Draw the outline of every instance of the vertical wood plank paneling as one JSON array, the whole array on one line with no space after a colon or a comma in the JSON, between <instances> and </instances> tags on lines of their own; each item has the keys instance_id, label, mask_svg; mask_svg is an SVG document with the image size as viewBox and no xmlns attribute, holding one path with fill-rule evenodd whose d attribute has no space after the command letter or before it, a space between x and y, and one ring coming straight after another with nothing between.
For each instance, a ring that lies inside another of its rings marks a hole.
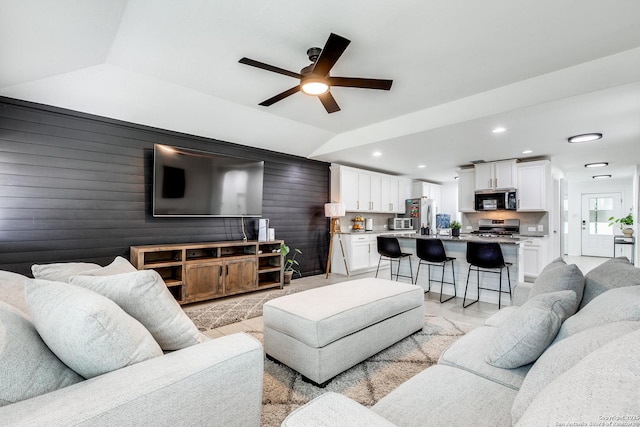
<instances>
[{"instance_id":1,"label":"vertical wood plank paneling","mask_svg":"<svg viewBox=\"0 0 640 427\"><path fill-rule=\"evenodd\" d=\"M0 269L29 275L31 265L37 263L83 261L107 265L116 255L127 256L132 245L231 240L242 239L241 218L154 218L151 214L153 144L160 143L233 155L265 161L263 217L270 219L270 226L276 229L276 237L304 252L299 258L304 276L324 272L328 241L328 223L323 213L323 205L329 198L329 164L225 142L166 131L42 105L0 97ZM255 218L244 218L245 228L250 239L255 239Z\"/></svg>"}]
</instances>

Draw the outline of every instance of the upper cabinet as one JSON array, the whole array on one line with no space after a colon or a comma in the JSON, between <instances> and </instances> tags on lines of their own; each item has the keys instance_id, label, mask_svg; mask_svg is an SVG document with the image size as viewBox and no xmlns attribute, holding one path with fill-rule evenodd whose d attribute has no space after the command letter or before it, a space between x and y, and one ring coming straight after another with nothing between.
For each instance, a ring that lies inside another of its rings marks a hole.
<instances>
[{"instance_id":1,"label":"upper cabinet","mask_svg":"<svg viewBox=\"0 0 640 427\"><path fill-rule=\"evenodd\" d=\"M550 199L552 196L552 187L551 166L549 160L536 161L519 163L517 168L518 188L518 200L517 211L548 211L551 207Z\"/></svg>"},{"instance_id":2,"label":"upper cabinet","mask_svg":"<svg viewBox=\"0 0 640 427\"><path fill-rule=\"evenodd\" d=\"M418 198L425 197L431 199L435 201L436 212L439 212L442 202L442 186L438 184L431 183L422 181L413 181L411 194L412 198Z\"/></svg>"},{"instance_id":3,"label":"upper cabinet","mask_svg":"<svg viewBox=\"0 0 640 427\"><path fill-rule=\"evenodd\" d=\"M512 189L517 187L517 176L516 159L512 160L506 160L494 162L476 164L474 169L475 171L475 191L489 190Z\"/></svg>"},{"instance_id":4,"label":"upper cabinet","mask_svg":"<svg viewBox=\"0 0 640 427\"><path fill-rule=\"evenodd\" d=\"M410 181L400 177L389 175L333 164L331 168L331 201L344 203L347 212L404 213L405 209L404 199L409 192Z\"/></svg>"},{"instance_id":5,"label":"upper cabinet","mask_svg":"<svg viewBox=\"0 0 640 427\"><path fill-rule=\"evenodd\" d=\"M468 169L462 169L458 170L458 210L461 212L475 212L475 171L472 167Z\"/></svg>"}]
</instances>

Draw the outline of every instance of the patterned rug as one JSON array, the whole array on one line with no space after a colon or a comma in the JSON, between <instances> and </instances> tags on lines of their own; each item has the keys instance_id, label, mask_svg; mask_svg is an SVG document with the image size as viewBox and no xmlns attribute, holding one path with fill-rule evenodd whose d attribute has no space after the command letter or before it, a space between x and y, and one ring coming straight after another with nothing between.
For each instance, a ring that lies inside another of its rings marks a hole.
<instances>
[{"instance_id":1,"label":"patterned rug","mask_svg":"<svg viewBox=\"0 0 640 427\"><path fill-rule=\"evenodd\" d=\"M284 289L280 289L272 291L256 293L242 298L227 302L215 302L205 303L183 307L184 312L192 319L200 331L205 331L252 318L262 316L262 308L265 302L278 297L301 291L303 289L289 286Z\"/></svg>"},{"instance_id":2,"label":"patterned rug","mask_svg":"<svg viewBox=\"0 0 640 427\"><path fill-rule=\"evenodd\" d=\"M279 426L287 415L295 409L323 393L331 391L343 394L368 407L372 405L411 377L436 363L441 353L452 343L476 326L453 321L437 316L425 316L425 325L423 330L408 337L337 376L323 389L303 381L300 374L281 364L265 359L265 369L263 387L263 405L261 425L266 427ZM248 331L252 335L262 342L263 336L261 331Z\"/></svg>"}]
</instances>

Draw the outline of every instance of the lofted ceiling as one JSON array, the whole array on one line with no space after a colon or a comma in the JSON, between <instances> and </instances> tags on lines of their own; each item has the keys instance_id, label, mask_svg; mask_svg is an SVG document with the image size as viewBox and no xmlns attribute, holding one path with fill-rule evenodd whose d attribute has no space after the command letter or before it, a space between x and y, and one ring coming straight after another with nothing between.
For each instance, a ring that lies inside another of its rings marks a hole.
<instances>
[{"instance_id":1,"label":"lofted ceiling","mask_svg":"<svg viewBox=\"0 0 640 427\"><path fill-rule=\"evenodd\" d=\"M453 181L458 167L474 161L547 156L571 180L589 180L594 173L583 164L605 160L610 166L597 171L618 178L630 177L640 157L640 2L635 0L539 0L535 1L489 0L326 1L190 0L1 0L0 29L0 95L325 161L342 163L440 183ZM332 70L332 75L395 80L390 91L334 87L331 91L342 110L328 115L317 98L298 93L266 108L258 103L298 84L293 78L237 63L244 56L296 72L309 63L305 50L314 46L322 47L332 31L352 41ZM605 134L600 142L567 144L568 136L595 131ZM497 135L490 131L498 125L508 129Z\"/></svg>"}]
</instances>

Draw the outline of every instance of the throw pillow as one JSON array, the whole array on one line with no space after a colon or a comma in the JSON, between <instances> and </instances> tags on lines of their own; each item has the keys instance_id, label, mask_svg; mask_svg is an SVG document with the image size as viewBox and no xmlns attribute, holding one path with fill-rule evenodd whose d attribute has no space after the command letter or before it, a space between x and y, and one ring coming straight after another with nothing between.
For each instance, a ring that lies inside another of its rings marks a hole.
<instances>
[{"instance_id":1,"label":"throw pillow","mask_svg":"<svg viewBox=\"0 0 640 427\"><path fill-rule=\"evenodd\" d=\"M630 320L635 321L640 320L640 286L625 287L612 289L599 295L565 322L562 326L555 340L557 342L567 337L584 330L597 326L613 322Z\"/></svg>"},{"instance_id":2,"label":"throw pillow","mask_svg":"<svg viewBox=\"0 0 640 427\"><path fill-rule=\"evenodd\" d=\"M545 272L560 266L566 265L566 263L562 257L558 257L545 266L541 272L541 274Z\"/></svg>"},{"instance_id":3,"label":"throw pillow","mask_svg":"<svg viewBox=\"0 0 640 427\"><path fill-rule=\"evenodd\" d=\"M611 341L636 330L640 329L640 322L634 321L612 323L593 328L576 334L556 344L551 345L539 358L527 374L513 403L512 410L513 425L518 421L535 398L547 385L574 366L587 355Z\"/></svg>"},{"instance_id":4,"label":"throw pillow","mask_svg":"<svg viewBox=\"0 0 640 427\"><path fill-rule=\"evenodd\" d=\"M579 303L582 298L584 287L584 277L579 268L575 265L566 265L563 260L562 262L556 260L545 268L535 280L529 294L529 298L545 293L554 292L564 290L572 290L576 293L577 299L575 307L572 314L577 310Z\"/></svg>"},{"instance_id":5,"label":"throw pillow","mask_svg":"<svg viewBox=\"0 0 640 427\"><path fill-rule=\"evenodd\" d=\"M205 336L200 333L192 321L184 312L171 294L161 276L155 270L135 270L134 272L109 276L76 276L71 279L71 284L92 290L110 299L119 305L123 310L143 324L147 328L164 351L176 350L196 344L206 340Z\"/></svg>"},{"instance_id":6,"label":"throw pillow","mask_svg":"<svg viewBox=\"0 0 640 427\"><path fill-rule=\"evenodd\" d=\"M587 425L626 425L637 424L639 406L638 392L640 388L640 351L640 331L634 331L608 343L586 356L573 367L552 381L533 401L516 426Z\"/></svg>"},{"instance_id":7,"label":"throw pillow","mask_svg":"<svg viewBox=\"0 0 640 427\"><path fill-rule=\"evenodd\" d=\"M59 389L84 380L59 360L47 347L38 334L34 326L25 315L16 308L0 301L0 407Z\"/></svg>"},{"instance_id":8,"label":"throw pillow","mask_svg":"<svg viewBox=\"0 0 640 427\"><path fill-rule=\"evenodd\" d=\"M89 378L99 375L161 355L162 351L149 332L136 320L127 314L112 301L90 290L64 283L42 280L27 281L25 290L26 300L36 329L47 345L65 364L84 377Z\"/></svg>"},{"instance_id":9,"label":"throw pillow","mask_svg":"<svg viewBox=\"0 0 640 427\"><path fill-rule=\"evenodd\" d=\"M530 299L509 317L509 321L501 325L489 346L489 352L485 360L490 364L500 368L516 368L535 361L554 339L562 323L570 314L575 307L576 301L576 293L570 290L541 294Z\"/></svg>"},{"instance_id":10,"label":"throw pillow","mask_svg":"<svg viewBox=\"0 0 640 427\"><path fill-rule=\"evenodd\" d=\"M619 257L608 260L599 266L588 272L585 276L585 286L583 298L580 304L580 308L585 306L596 297L606 291L616 288L640 285L640 269L633 266L626 257Z\"/></svg>"},{"instance_id":11,"label":"throw pillow","mask_svg":"<svg viewBox=\"0 0 640 427\"><path fill-rule=\"evenodd\" d=\"M129 261L122 257L117 256L112 263L104 267L99 268L81 272L80 275L87 276L104 276L113 275L132 272L138 271Z\"/></svg>"},{"instance_id":12,"label":"throw pillow","mask_svg":"<svg viewBox=\"0 0 640 427\"><path fill-rule=\"evenodd\" d=\"M63 282L68 283L70 278L85 271L93 270L101 267L100 265L92 263L76 262L69 262L67 263L37 264L32 265L31 270L35 279L39 279Z\"/></svg>"},{"instance_id":13,"label":"throw pillow","mask_svg":"<svg viewBox=\"0 0 640 427\"><path fill-rule=\"evenodd\" d=\"M27 315L28 311L24 297L24 290L25 282L28 278L20 274L4 271L0 271L0 300L9 304L19 309Z\"/></svg>"}]
</instances>

